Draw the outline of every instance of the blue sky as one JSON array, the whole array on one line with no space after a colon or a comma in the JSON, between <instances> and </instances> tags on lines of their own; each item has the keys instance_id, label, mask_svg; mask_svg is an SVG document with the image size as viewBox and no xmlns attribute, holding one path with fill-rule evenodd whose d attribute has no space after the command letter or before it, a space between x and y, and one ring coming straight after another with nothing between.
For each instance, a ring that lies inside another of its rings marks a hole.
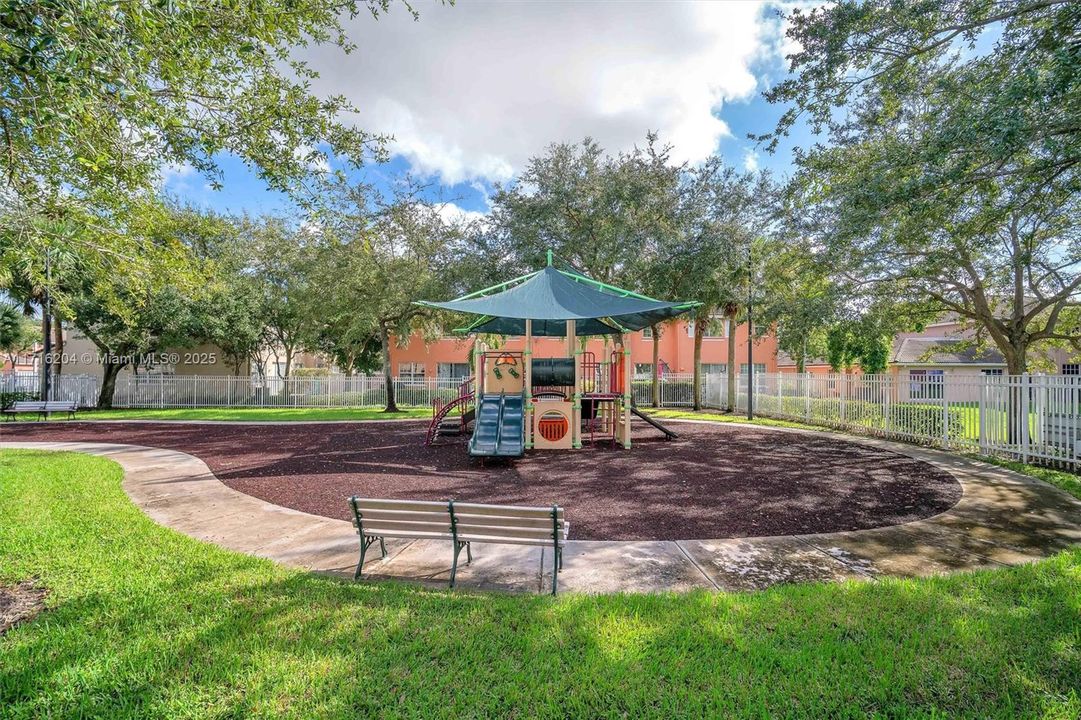
<instances>
[{"instance_id":1,"label":"blue sky","mask_svg":"<svg viewBox=\"0 0 1081 720\"><path fill-rule=\"evenodd\" d=\"M433 193L467 211L485 212L485 196L496 182L510 182L528 157L541 153L548 143L593 137L612 152L628 148L654 129L675 146L677 159L694 163L717 153L733 166L767 168L783 175L790 171L792 145L809 143L809 133L802 127L772 156L755 147L746 134L770 131L784 108L766 103L761 93L785 74L785 46L775 5L756 3L493 3L462 1L453 7L421 5L418 23L398 11L376 23L362 18L350 23L350 36L360 49L347 57L332 48L306 48L295 53L322 74L314 87L316 94L345 93L361 111L349 120L365 128L395 135L390 163L366 166L357 174L381 186L408 172L431 183ZM289 198L269 190L238 158L222 156L223 190L216 191L188 167L167 170L163 188L182 200L215 210L256 214L291 212Z\"/></svg>"}]
</instances>

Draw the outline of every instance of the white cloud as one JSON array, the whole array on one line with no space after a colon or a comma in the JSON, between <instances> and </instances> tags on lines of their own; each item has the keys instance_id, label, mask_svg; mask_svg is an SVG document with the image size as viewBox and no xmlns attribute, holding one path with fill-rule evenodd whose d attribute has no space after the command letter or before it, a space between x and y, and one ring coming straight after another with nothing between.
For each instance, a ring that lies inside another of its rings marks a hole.
<instances>
[{"instance_id":1,"label":"white cloud","mask_svg":"<svg viewBox=\"0 0 1081 720\"><path fill-rule=\"evenodd\" d=\"M167 185L171 183L183 181L194 173L195 169L191 164L186 162L178 164L170 162L162 166L161 171L161 181L163 185Z\"/></svg>"},{"instance_id":2,"label":"white cloud","mask_svg":"<svg viewBox=\"0 0 1081 720\"><path fill-rule=\"evenodd\" d=\"M745 150L743 161L743 168L748 172L755 172L759 169L758 154L752 149Z\"/></svg>"},{"instance_id":3,"label":"white cloud","mask_svg":"<svg viewBox=\"0 0 1081 720\"><path fill-rule=\"evenodd\" d=\"M306 166L311 172L323 174L329 173L331 169L330 163L324 153L309 145L303 145L294 149L293 154L294 158L299 161L304 162Z\"/></svg>"},{"instance_id":4,"label":"white cloud","mask_svg":"<svg viewBox=\"0 0 1081 720\"><path fill-rule=\"evenodd\" d=\"M444 202L438 208L439 214L445 223L451 224L468 223L483 219L488 217L488 213L480 211L470 210L465 209L454 203L450 202Z\"/></svg>"},{"instance_id":5,"label":"white cloud","mask_svg":"<svg viewBox=\"0 0 1081 720\"><path fill-rule=\"evenodd\" d=\"M709 156L730 130L717 114L725 102L752 97L758 86L749 65L774 49L775 23L763 20L759 2L705 3L546 3L536 2L486 3L464 1L455 6L423 5L419 22L397 7L377 22L362 16L348 25L358 51L345 57L335 48L304 48L297 53L322 74L313 87L319 94L344 94L361 109L355 121L363 128L395 135L392 150L408 159L418 171L439 175L444 182L509 179L549 143L593 137L612 152L630 148L653 129L674 146L674 159L697 161Z\"/></svg>"}]
</instances>

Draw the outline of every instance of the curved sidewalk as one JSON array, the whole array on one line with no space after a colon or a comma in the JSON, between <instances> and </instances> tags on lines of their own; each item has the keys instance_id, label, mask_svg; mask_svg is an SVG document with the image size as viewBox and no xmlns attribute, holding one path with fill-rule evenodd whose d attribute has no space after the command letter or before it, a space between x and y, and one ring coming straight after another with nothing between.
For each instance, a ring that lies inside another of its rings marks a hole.
<instances>
[{"instance_id":1,"label":"curved sidewalk","mask_svg":"<svg viewBox=\"0 0 1081 720\"><path fill-rule=\"evenodd\" d=\"M561 592L682 591L691 589L754 590L781 583L900 576L920 576L1035 561L1081 541L1081 502L1038 480L997 467L941 452L881 440L826 433L815 433L875 446L925 461L951 473L963 487L963 497L953 508L932 518L895 526L857 531L795 536L668 541L569 541L559 582ZM0 447L77 451L110 457L126 471L122 486L132 500L156 522L201 540L312 571L352 578L359 546L352 524L274 505L228 488L217 479L202 460L182 452L142 446L83 442L2 442ZM541 591L550 586L551 552L541 548L474 544L474 563L459 567L458 586L485 589ZM388 560L373 559L365 565L366 576L437 584L444 588L449 574L451 554L449 543L432 541L388 541ZM779 428L780 432L812 432Z\"/></svg>"}]
</instances>

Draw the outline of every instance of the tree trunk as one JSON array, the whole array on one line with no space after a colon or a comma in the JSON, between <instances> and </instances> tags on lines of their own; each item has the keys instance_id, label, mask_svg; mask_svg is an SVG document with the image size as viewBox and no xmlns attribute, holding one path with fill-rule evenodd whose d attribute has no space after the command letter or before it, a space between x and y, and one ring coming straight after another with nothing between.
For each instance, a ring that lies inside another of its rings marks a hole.
<instances>
[{"instance_id":1,"label":"tree trunk","mask_svg":"<svg viewBox=\"0 0 1081 720\"><path fill-rule=\"evenodd\" d=\"M275 352L275 362L277 374L282 381L280 393L283 402L288 402L287 398L290 392L290 378L295 351L294 346L282 344L285 362L283 371L278 368L277 354Z\"/></svg>"},{"instance_id":2,"label":"tree trunk","mask_svg":"<svg viewBox=\"0 0 1081 720\"><path fill-rule=\"evenodd\" d=\"M291 375L295 349L291 346L285 346L285 362L284 375L283 379L287 378Z\"/></svg>"},{"instance_id":3,"label":"tree trunk","mask_svg":"<svg viewBox=\"0 0 1081 720\"><path fill-rule=\"evenodd\" d=\"M1027 417L1022 418L1023 395L1028 389L1012 383L1008 392L1007 428L1007 442L1012 445L1019 445L1023 442L1022 424L1028 421ZM1007 348L1003 348L1003 354L1007 364L1007 373L1012 376L1021 376L1027 372L1027 346L1014 344Z\"/></svg>"},{"instance_id":4,"label":"tree trunk","mask_svg":"<svg viewBox=\"0 0 1081 720\"><path fill-rule=\"evenodd\" d=\"M705 328L708 321L708 315L706 319L696 318L694 329L694 344L693 389L693 409L696 411L701 410L702 405L701 400L701 356L702 346Z\"/></svg>"},{"instance_id":5,"label":"tree trunk","mask_svg":"<svg viewBox=\"0 0 1081 720\"><path fill-rule=\"evenodd\" d=\"M63 366L62 362L64 346L62 320L59 315L54 313L53 320L53 349L54 357L60 360L52 363L53 374L54 380L59 378L61 374Z\"/></svg>"},{"instance_id":6,"label":"tree trunk","mask_svg":"<svg viewBox=\"0 0 1081 720\"><path fill-rule=\"evenodd\" d=\"M398 412L399 410L396 404L392 371L390 361L390 343L389 332L386 324L381 322L380 325L380 336L383 364L383 369L386 393L386 403L385 412Z\"/></svg>"},{"instance_id":7,"label":"tree trunk","mask_svg":"<svg viewBox=\"0 0 1081 720\"><path fill-rule=\"evenodd\" d=\"M651 328L653 338L652 357L651 399L653 408L660 408L660 379L659 356L660 328L659 324L653 324Z\"/></svg>"},{"instance_id":8,"label":"tree trunk","mask_svg":"<svg viewBox=\"0 0 1081 720\"><path fill-rule=\"evenodd\" d=\"M43 392L45 388L50 382L50 378L45 375L48 371L51 358L46 356L45 351L45 347L46 337L49 332L50 319L43 310L41 320L41 336L43 340L40 371L39 374L41 385L38 393ZM46 400L49 398L40 397L39 393L39 399Z\"/></svg>"},{"instance_id":9,"label":"tree trunk","mask_svg":"<svg viewBox=\"0 0 1081 720\"><path fill-rule=\"evenodd\" d=\"M728 315L728 332L727 355L726 365L727 367L727 411L731 413L736 411L736 401L738 390L737 384L736 363L736 344L735 340L736 330L736 314L733 312Z\"/></svg>"},{"instance_id":10,"label":"tree trunk","mask_svg":"<svg viewBox=\"0 0 1081 720\"><path fill-rule=\"evenodd\" d=\"M115 391L115 386L117 377L124 364L113 361L107 352L103 358L103 377L97 405L98 409L111 409L113 406L113 398Z\"/></svg>"}]
</instances>

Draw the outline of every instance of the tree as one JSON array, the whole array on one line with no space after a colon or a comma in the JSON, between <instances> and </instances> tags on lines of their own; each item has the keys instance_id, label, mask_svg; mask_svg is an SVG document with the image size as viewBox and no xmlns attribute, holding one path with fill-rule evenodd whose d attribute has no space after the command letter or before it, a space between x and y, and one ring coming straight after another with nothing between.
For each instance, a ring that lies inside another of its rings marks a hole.
<instances>
[{"instance_id":1,"label":"tree","mask_svg":"<svg viewBox=\"0 0 1081 720\"><path fill-rule=\"evenodd\" d=\"M252 292L262 336L262 350L276 359L276 374L283 379L290 376L296 354L314 341L318 326L316 297L322 292L315 280L316 245L319 239L315 232L294 229L282 218L266 217L243 222L242 231L253 249L251 285L245 284L245 292Z\"/></svg>"},{"instance_id":2,"label":"tree","mask_svg":"<svg viewBox=\"0 0 1081 720\"><path fill-rule=\"evenodd\" d=\"M577 144L552 144L542 156L531 158L516 184L497 190L492 201L491 249L499 256L518 260L512 271L525 272L542 265L549 250L561 261L598 280L650 295L665 297L670 289L667 270L660 264L679 229L677 219L681 178L686 166L671 163L670 148L651 132L641 147L612 156L590 137ZM659 343L654 341L652 389L655 404L659 397ZM654 338L659 338L663 326L653 326Z\"/></svg>"},{"instance_id":3,"label":"tree","mask_svg":"<svg viewBox=\"0 0 1081 720\"><path fill-rule=\"evenodd\" d=\"M344 97L317 97L310 87L317 74L292 52L308 44L332 45L347 53L355 49L345 34L344 20L365 12L376 18L388 10L391 0L257 0L241 3L175 1L144 3L62 0L15 0L0 4L0 208L6 217L0 225L0 276L8 266L29 267L35 284L46 252L76 255L82 272L100 275L154 273L138 266L156 255L139 245L144 236L131 230L147 201L152 203L169 168L193 168L218 188L222 179L218 161L228 154L239 158L273 189L284 191L305 205L319 200L309 187L330 156L353 167L370 157L383 158L385 138L359 129L345 119L355 109Z\"/></svg>"},{"instance_id":4,"label":"tree","mask_svg":"<svg viewBox=\"0 0 1081 720\"><path fill-rule=\"evenodd\" d=\"M872 317L865 317L858 320L850 320L838 322L829 327L826 333L826 358L833 372L849 372L858 364L864 373L875 374L883 372L888 364L893 335L883 331Z\"/></svg>"},{"instance_id":5,"label":"tree","mask_svg":"<svg viewBox=\"0 0 1081 720\"><path fill-rule=\"evenodd\" d=\"M734 332L740 311L746 304L749 278L755 267L763 261L762 238L774 213L775 189L768 175L739 174L716 157L684 174L680 195L678 236L665 249L658 263L663 280L658 282L668 288L673 296L702 303L695 312L693 403L696 410L701 408L701 353L705 329L718 311L722 311L730 329L728 381L730 402L734 402L736 387Z\"/></svg>"},{"instance_id":6,"label":"tree","mask_svg":"<svg viewBox=\"0 0 1081 720\"><path fill-rule=\"evenodd\" d=\"M62 194L102 207L115 207L115 199L152 189L162 163L189 164L212 178L219 177L217 155L229 152L250 163L274 189L295 192L313 160L325 159L328 151L359 163L366 153L380 150L382 139L339 121L338 114L355 110L343 97L316 98L309 87L315 73L289 51L308 44L332 44L349 53L354 47L346 38L342 18L368 12L375 18L387 10L390 0L300 1L259 0L240 4L179 1L133 5L99 2L17 0L0 10L0 183L38 209Z\"/></svg>"},{"instance_id":7,"label":"tree","mask_svg":"<svg viewBox=\"0 0 1081 720\"><path fill-rule=\"evenodd\" d=\"M840 301L838 290L831 280L828 268L818 263L812 252L801 244L779 242L768 255L769 260L762 272L764 287L757 304L756 314L760 328L771 328L776 336L778 348L795 360L797 373L805 372L807 360L826 355L826 330L837 314Z\"/></svg>"},{"instance_id":8,"label":"tree","mask_svg":"<svg viewBox=\"0 0 1081 720\"><path fill-rule=\"evenodd\" d=\"M423 199L424 188L406 179L388 199L366 185L337 185L330 210L321 215L323 240L318 266L325 280L319 283L322 337L332 338L338 354L356 364L376 339L380 351L386 391L386 412L398 412L389 353L393 338L408 339L415 330L435 335L440 325L429 310L415 304L417 300L443 297L450 291L454 265L463 248L461 229L443 220L439 203Z\"/></svg>"},{"instance_id":9,"label":"tree","mask_svg":"<svg viewBox=\"0 0 1081 720\"><path fill-rule=\"evenodd\" d=\"M543 155L531 158L516 184L498 189L492 199L492 221L498 251L519 261L519 271L529 271L543 265L549 249L562 261L597 280L633 289L642 288L645 264L656 255L656 244L673 232L681 166L670 163L669 150L654 134L648 134L645 146L613 156L589 137L579 144L552 144Z\"/></svg>"},{"instance_id":10,"label":"tree","mask_svg":"<svg viewBox=\"0 0 1081 720\"><path fill-rule=\"evenodd\" d=\"M104 372L98 405L111 408L117 376L127 366L139 367L161 351L215 339L225 332L218 323L227 321L221 301L222 284L234 276L235 267L228 267L227 249L239 242L233 220L168 202L148 204L127 230L138 234L135 243L146 256L134 272L102 275L77 263L63 272L63 304L72 324L96 345Z\"/></svg>"},{"instance_id":11,"label":"tree","mask_svg":"<svg viewBox=\"0 0 1081 720\"><path fill-rule=\"evenodd\" d=\"M6 304L0 304L0 349L6 356L13 369L18 355L29 350L33 347L35 340L34 330L32 325L16 305Z\"/></svg>"},{"instance_id":12,"label":"tree","mask_svg":"<svg viewBox=\"0 0 1081 720\"><path fill-rule=\"evenodd\" d=\"M766 94L772 100L794 104L768 139L772 144L802 116L833 142L797 154L801 197L822 220L818 241L849 291L870 298L891 298L911 302L932 301L971 324L1004 355L1010 374L1025 373L1032 345L1053 341L1081 347L1081 327L1077 313L1081 275L1078 220L1081 158L1081 75L1077 53L1069 51L1081 26L1081 8L1075 3L1050 0L959 1L947 3L844 2L808 13L792 12L790 38L803 46L791 59L793 76Z\"/></svg>"},{"instance_id":13,"label":"tree","mask_svg":"<svg viewBox=\"0 0 1081 720\"><path fill-rule=\"evenodd\" d=\"M123 314L115 312L90 289L73 300L74 324L98 349L103 369L103 377L98 402L98 408L111 408L117 376L124 367L141 362L143 358L167 348L187 344L198 331L190 311L190 301L175 287L164 284L149 293L131 292ZM123 294L128 290L119 288L113 291Z\"/></svg>"}]
</instances>

